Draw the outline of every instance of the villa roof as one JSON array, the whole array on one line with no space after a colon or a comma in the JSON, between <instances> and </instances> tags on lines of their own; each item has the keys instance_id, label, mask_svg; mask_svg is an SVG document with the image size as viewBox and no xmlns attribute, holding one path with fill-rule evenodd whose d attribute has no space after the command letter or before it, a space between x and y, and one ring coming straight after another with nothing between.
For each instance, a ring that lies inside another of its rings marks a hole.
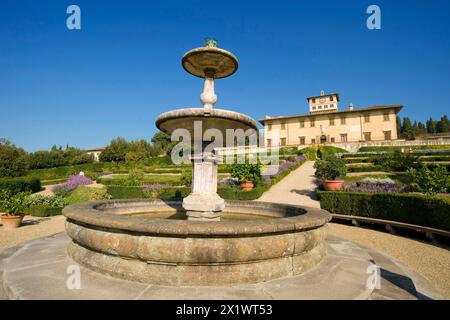
<instances>
[{"instance_id":1,"label":"villa roof","mask_svg":"<svg viewBox=\"0 0 450 320\"><path fill-rule=\"evenodd\" d=\"M367 111L376 110L391 109L395 109L397 114L403 107L403 105L385 105L383 106L371 106L363 108L356 108L338 111L330 111L318 112L306 114L299 115L283 116L269 116L263 119L257 120L263 124L268 121L284 119L299 118L308 118L313 117L318 115L329 114L327 115L334 114L360 113Z\"/></svg>"},{"instance_id":2,"label":"villa roof","mask_svg":"<svg viewBox=\"0 0 450 320\"><path fill-rule=\"evenodd\" d=\"M330 94L326 94L315 96L313 96L307 97L307 101L311 100L309 99L318 98L332 96L337 96L337 100L340 101L340 97L338 93L328 93Z\"/></svg>"}]
</instances>

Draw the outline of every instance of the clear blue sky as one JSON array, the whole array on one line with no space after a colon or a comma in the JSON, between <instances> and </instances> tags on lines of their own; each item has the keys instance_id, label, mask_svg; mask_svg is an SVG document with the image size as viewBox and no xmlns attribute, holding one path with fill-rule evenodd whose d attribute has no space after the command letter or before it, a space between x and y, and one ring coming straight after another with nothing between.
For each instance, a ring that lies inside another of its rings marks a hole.
<instances>
[{"instance_id":1,"label":"clear blue sky","mask_svg":"<svg viewBox=\"0 0 450 320\"><path fill-rule=\"evenodd\" d=\"M187 50L202 45L204 37L217 37L220 46L236 54L241 66L235 76L217 81L216 90L219 98L216 107L233 109L259 119L267 115L299 114L308 112L306 98L321 91L341 93L341 107L351 102L356 106L391 104L405 104L401 115L424 121L430 116L437 118L449 111L450 78L450 1L364 1L358 0L326 1L164 1L7 0L0 3L0 135L29 151L69 144L83 148L103 146L116 136L150 139L156 130L154 121L158 114L175 108L200 106L199 97L203 81L186 73L181 67L180 59ZM81 6L82 30L69 31L66 27L66 9L71 3ZM382 12L382 30L367 30L366 25L366 8L372 4L380 5Z\"/></svg>"}]
</instances>

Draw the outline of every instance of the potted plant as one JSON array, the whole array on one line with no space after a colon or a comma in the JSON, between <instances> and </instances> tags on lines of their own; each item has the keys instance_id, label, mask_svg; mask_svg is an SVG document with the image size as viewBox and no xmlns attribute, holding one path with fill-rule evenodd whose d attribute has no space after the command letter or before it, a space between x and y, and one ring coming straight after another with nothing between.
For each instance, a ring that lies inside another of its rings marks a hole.
<instances>
[{"instance_id":1,"label":"potted plant","mask_svg":"<svg viewBox=\"0 0 450 320\"><path fill-rule=\"evenodd\" d=\"M248 191L253 189L255 182L261 179L261 164L252 164L246 163L244 164L234 164L230 166L230 173L232 178L236 178L239 182L239 184L243 190Z\"/></svg>"},{"instance_id":2,"label":"potted plant","mask_svg":"<svg viewBox=\"0 0 450 320\"><path fill-rule=\"evenodd\" d=\"M27 198L28 194L23 192L13 195L9 192L3 189L0 194L0 211L4 212L1 216L1 220L4 228L9 229L18 228L21 224L25 215L25 209L28 207L27 202Z\"/></svg>"},{"instance_id":3,"label":"potted plant","mask_svg":"<svg viewBox=\"0 0 450 320\"><path fill-rule=\"evenodd\" d=\"M338 158L334 156L330 156L325 160L317 160L314 165L315 170L316 168L315 176L321 180L325 190L330 191L334 191L341 190L343 186L344 181L340 179L346 176L347 170L344 159Z\"/></svg>"}]
</instances>

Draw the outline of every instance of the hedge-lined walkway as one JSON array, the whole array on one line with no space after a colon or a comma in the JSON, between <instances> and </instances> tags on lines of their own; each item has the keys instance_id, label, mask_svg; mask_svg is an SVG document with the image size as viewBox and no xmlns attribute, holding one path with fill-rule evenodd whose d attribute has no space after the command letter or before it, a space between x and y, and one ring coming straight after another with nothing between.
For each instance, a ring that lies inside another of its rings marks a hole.
<instances>
[{"instance_id":1,"label":"hedge-lined walkway","mask_svg":"<svg viewBox=\"0 0 450 320\"><path fill-rule=\"evenodd\" d=\"M315 170L313 161L307 161L297 169L292 172L282 180L273 186L260 197L257 201L285 203L286 204L301 205L318 208L320 205L315 196L314 191L317 186L314 174Z\"/></svg>"}]
</instances>

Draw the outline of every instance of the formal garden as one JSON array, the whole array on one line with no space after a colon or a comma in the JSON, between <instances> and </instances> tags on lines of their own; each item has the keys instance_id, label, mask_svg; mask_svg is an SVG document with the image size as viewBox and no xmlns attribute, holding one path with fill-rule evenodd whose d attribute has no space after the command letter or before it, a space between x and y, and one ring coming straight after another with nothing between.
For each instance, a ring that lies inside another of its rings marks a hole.
<instances>
[{"instance_id":1,"label":"formal garden","mask_svg":"<svg viewBox=\"0 0 450 320\"><path fill-rule=\"evenodd\" d=\"M92 157L78 149L68 147L64 149L54 147L49 151L40 151L33 153L27 153L6 140L0 144L1 155L0 162L1 175L0 182L1 195L0 200L3 210L11 215L27 214L38 217L59 215L65 206L85 201L109 199L156 198L165 200L185 198L190 192L192 180L192 171L190 163L174 165L168 154L173 146L169 139L160 132L152 140L152 145L144 141L127 141L121 138L114 139L100 157L100 162L94 162ZM218 170L219 179L218 194L226 200L253 200L258 198L273 185L306 161L307 157L295 148L286 148L279 151L280 165L270 172L261 163L249 164L248 158L245 164L220 164ZM10 208L11 203L21 202L20 208ZM45 188L48 192L40 192Z\"/></svg>"}]
</instances>

